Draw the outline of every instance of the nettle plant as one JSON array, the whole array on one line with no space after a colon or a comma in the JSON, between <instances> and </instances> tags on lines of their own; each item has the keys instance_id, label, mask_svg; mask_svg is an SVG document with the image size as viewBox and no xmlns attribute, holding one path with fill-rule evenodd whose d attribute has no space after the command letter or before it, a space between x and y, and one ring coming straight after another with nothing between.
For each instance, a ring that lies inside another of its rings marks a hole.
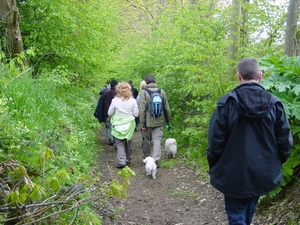
<instances>
[{"instance_id":1,"label":"nettle plant","mask_svg":"<svg viewBox=\"0 0 300 225\"><path fill-rule=\"evenodd\" d=\"M290 157L287 162L283 164L283 175L284 179L280 187L277 188L270 193L271 196L274 196L281 191L282 187L292 180L292 179L296 174L297 168L299 168L300 158L300 146L299 148L300 140L300 73L300 57L286 57L280 58L272 57L268 56L268 57L261 59L261 68L264 72L265 79L262 80L261 84L269 91L278 97L282 101L285 106L286 113L289 119L294 139L294 146Z\"/></svg>"}]
</instances>

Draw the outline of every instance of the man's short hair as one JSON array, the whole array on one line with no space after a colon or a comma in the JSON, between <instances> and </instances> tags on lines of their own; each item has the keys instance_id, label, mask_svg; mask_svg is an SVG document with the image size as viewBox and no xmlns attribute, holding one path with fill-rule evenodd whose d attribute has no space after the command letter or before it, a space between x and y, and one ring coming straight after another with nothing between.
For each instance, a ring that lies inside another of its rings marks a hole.
<instances>
[{"instance_id":1,"label":"man's short hair","mask_svg":"<svg viewBox=\"0 0 300 225\"><path fill-rule=\"evenodd\" d=\"M257 60L253 58L243 58L239 63L237 68L238 72L242 77L245 81L250 80L255 79L253 80L258 80L259 76L261 71L260 72L259 64Z\"/></svg>"},{"instance_id":2,"label":"man's short hair","mask_svg":"<svg viewBox=\"0 0 300 225\"><path fill-rule=\"evenodd\" d=\"M111 87L115 87L118 83L116 80L111 80L110 85Z\"/></svg>"},{"instance_id":3,"label":"man's short hair","mask_svg":"<svg viewBox=\"0 0 300 225\"><path fill-rule=\"evenodd\" d=\"M146 84L155 83L156 83L155 80L154 75L150 74L146 76L145 79Z\"/></svg>"}]
</instances>

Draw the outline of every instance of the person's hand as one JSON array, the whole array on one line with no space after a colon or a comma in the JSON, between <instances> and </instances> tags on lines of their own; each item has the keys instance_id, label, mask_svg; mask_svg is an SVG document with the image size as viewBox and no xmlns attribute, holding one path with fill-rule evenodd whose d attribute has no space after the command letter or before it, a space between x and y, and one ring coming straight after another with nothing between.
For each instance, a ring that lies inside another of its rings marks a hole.
<instances>
[{"instance_id":1,"label":"person's hand","mask_svg":"<svg viewBox=\"0 0 300 225\"><path fill-rule=\"evenodd\" d=\"M166 126L166 127L168 130L169 132L171 128L171 127L168 123Z\"/></svg>"},{"instance_id":2,"label":"person's hand","mask_svg":"<svg viewBox=\"0 0 300 225\"><path fill-rule=\"evenodd\" d=\"M141 130L145 131L146 129L146 127L141 127Z\"/></svg>"}]
</instances>

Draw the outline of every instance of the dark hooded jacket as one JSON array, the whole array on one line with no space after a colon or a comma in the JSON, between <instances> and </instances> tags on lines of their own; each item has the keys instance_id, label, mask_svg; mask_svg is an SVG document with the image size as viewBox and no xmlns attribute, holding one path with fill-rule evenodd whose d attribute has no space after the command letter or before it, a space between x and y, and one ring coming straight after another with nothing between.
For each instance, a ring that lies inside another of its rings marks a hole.
<instances>
[{"instance_id":1,"label":"dark hooded jacket","mask_svg":"<svg viewBox=\"0 0 300 225\"><path fill-rule=\"evenodd\" d=\"M212 185L221 192L230 197L243 199L266 194L274 188L281 182L282 176L282 165L288 158L292 149L293 141L288 120L284 111L283 105L278 98L268 92L261 86L257 83L245 83L237 87L227 94L221 97L213 114L210 122L208 140L207 158L210 170L210 180Z\"/></svg>"},{"instance_id":2,"label":"dark hooded jacket","mask_svg":"<svg viewBox=\"0 0 300 225\"><path fill-rule=\"evenodd\" d=\"M102 89L99 93L100 97L97 104L94 114L94 116L98 119L99 123L105 122L105 116L103 112L103 97L104 93L109 89L106 87Z\"/></svg>"},{"instance_id":3,"label":"dark hooded jacket","mask_svg":"<svg viewBox=\"0 0 300 225\"><path fill-rule=\"evenodd\" d=\"M112 101L112 99L115 97L116 93L117 95L116 86L111 86L110 89L105 92L103 96L103 114L105 118L108 118L108 110Z\"/></svg>"}]
</instances>

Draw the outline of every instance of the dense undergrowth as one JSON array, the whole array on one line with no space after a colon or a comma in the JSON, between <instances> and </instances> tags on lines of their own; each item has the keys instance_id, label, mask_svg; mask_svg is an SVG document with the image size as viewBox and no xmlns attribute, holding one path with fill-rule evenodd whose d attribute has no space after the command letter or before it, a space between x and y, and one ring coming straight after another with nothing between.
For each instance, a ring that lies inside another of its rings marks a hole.
<instances>
[{"instance_id":1,"label":"dense undergrowth","mask_svg":"<svg viewBox=\"0 0 300 225\"><path fill-rule=\"evenodd\" d=\"M298 225L300 220L300 190L300 181L299 166L294 176L292 182L285 186L285 187L279 194L274 197L269 196L271 195L266 196L262 199L258 205L256 215L263 221L267 221L264 223L271 225L279 224L292 225Z\"/></svg>"},{"instance_id":2,"label":"dense undergrowth","mask_svg":"<svg viewBox=\"0 0 300 225\"><path fill-rule=\"evenodd\" d=\"M44 73L37 78L33 79L30 72L21 73L18 68L5 63L1 63L1 73L0 120L0 193L1 197L0 204L0 224L28 224L37 223L68 224L72 222L82 224L101 224L101 220L93 208L93 201L104 202L110 195L125 196L131 171L124 171L120 176L124 179L121 184L116 180L109 184L102 183L90 173L95 162L95 158L102 150L97 148L94 131L99 125L92 113L95 100L90 90L73 82L68 82L74 77L67 77L63 79L51 79L53 74ZM94 188L97 183L100 188Z\"/></svg>"}]
</instances>

